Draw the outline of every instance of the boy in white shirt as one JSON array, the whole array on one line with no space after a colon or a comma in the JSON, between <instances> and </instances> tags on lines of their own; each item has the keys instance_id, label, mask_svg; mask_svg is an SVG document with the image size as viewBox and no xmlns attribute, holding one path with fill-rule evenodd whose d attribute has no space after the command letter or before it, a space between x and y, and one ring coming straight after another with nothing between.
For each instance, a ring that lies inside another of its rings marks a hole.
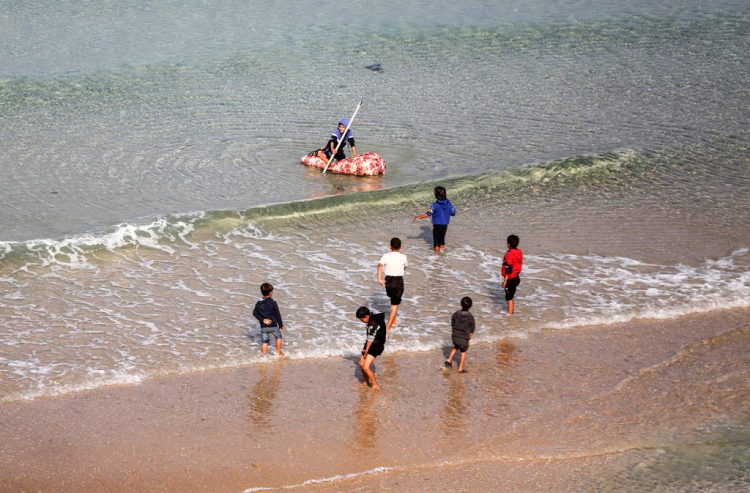
<instances>
[{"instance_id":1,"label":"boy in white shirt","mask_svg":"<svg viewBox=\"0 0 750 493\"><path fill-rule=\"evenodd\" d=\"M390 240L391 252L384 254L378 263L377 272L378 282L386 288L386 293L390 299L391 307L388 321L386 327L388 332L395 323L396 316L404 291L404 282L403 277L408 263L407 258L404 254L400 253L401 240L395 237Z\"/></svg>"}]
</instances>

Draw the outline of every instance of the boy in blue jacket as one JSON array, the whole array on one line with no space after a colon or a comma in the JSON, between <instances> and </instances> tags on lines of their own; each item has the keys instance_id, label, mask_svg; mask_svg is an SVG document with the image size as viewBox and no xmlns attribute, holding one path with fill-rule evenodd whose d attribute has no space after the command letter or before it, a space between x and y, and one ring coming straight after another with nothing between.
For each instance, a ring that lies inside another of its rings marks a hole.
<instances>
[{"instance_id":1,"label":"boy in blue jacket","mask_svg":"<svg viewBox=\"0 0 750 493\"><path fill-rule=\"evenodd\" d=\"M447 192L444 186L437 186L434 190L436 201L432 203L428 211L414 217L414 221L430 217L432 218L434 252L439 253L445 249L445 238L450 220L450 217L456 215L456 208L447 197Z\"/></svg>"}]
</instances>

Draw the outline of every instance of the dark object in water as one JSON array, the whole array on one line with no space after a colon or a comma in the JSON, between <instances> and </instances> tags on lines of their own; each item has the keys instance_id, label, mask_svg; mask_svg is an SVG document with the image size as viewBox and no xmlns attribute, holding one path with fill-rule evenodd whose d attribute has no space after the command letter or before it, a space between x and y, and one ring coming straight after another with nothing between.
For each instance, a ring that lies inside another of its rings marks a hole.
<instances>
[{"instance_id":1,"label":"dark object in water","mask_svg":"<svg viewBox=\"0 0 750 493\"><path fill-rule=\"evenodd\" d=\"M383 70L382 65L379 63L375 63L377 64L372 64L365 67L367 69L375 72L379 72Z\"/></svg>"}]
</instances>

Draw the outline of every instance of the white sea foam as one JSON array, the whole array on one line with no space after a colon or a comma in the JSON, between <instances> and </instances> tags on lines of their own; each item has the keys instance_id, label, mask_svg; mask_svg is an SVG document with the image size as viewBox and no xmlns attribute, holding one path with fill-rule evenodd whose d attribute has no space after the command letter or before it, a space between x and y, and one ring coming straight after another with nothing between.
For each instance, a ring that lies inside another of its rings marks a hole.
<instances>
[{"instance_id":1,"label":"white sea foam","mask_svg":"<svg viewBox=\"0 0 750 493\"><path fill-rule=\"evenodd\" d=\"M291 489L323 484L332 483L368 476L380 474L395 470L394 468L382 466L364 471L355 473L336 475L324 478L307 480L301 483L293 485L288 485L281 488L283 489ZM249 493L274 489L275 488L255 487L243 490L243 493Z\"/></svg>"},{"instance_id":2,"label":"white sea foam","mask_svg":"<svg viewBox=\"0 0 750 493\"><path fill-rule=\"evenodd\" d=\"M9 402L31 400L44 397L57 397L114 385L131 385L140 383L144 380L143 376L129 374L114 374L99 377L93 376L79 383L48 386L39 385L36 389L25 390L12 393L0 397L0 402Z\"/></svg>"},{"instance_id":3,"label":"white sea foam","mask_svg":"<svg viewBox=\"0 0 750 493\"><path fill-rule=\"evenodd\" d=\"M38 239L21 242L0 241L0 262L15 251L26 251L34 255L31 260L34 265L38 263L43 266L60 265L70 268L91 268L88 257L99 249L114 251L127 247L143 247L162 251L172 255L176 250L169 244L179 239L184 244L194 248L198 247L188 239L195 230L194 221L201 219L205 213L182 215L182 219L171 222L168 218L158 218L148 223L142 224L122 223L106 231L82 234L59 239Z\"/></svg>"}]
</instances>

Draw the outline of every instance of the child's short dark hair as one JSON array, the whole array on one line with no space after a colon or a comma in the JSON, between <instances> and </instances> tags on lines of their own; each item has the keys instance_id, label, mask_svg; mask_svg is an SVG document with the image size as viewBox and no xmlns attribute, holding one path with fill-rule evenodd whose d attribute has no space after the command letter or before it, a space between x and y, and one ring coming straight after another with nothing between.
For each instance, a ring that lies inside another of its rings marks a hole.
<instances>
[{"instance_id":1,"label":"child's short dark hair","mask_svg":"<svg viewBox=\"0 0 750 493\"><path fill-rule=\"evenodd\" d=\"M267 283L263 283L260 287L260 290L263 296L268 296L273 290L273 286L269 283L265 282Z\"/></svg>"},{"instance_id":2,"label":"child's short dark hair","mask_svg":"<svg viewBox=\"0 0 750 493\"><path fill-rule=\"evenodd\" d=\"M507 241L508 245L512 248L517 248L519 244L520 240L518 236L513 234L512 234L507 237Z\"/></svg>"},{"instance_id":3,"label":"child's short dark hair","mask_svg":"<svg viewBox=\"0 0 750 493\"><path fill-rule=\"evenodd\" d=\"M436 186L434 190L434 194L436 199L439 200L446 200L447 198L447 192L444 186Z\"/></svg>"},{"instance_id":4,"label":"child's short dark hair","mask_svg":"<svg viewBox=\"0 0 750 493\"><path fill-rule=\"evenodd\" d=\"M462 298L460 302L461 306L464 311L468 311L472 306L473 303L471 298L467 296Z\"/></svg>"},{"instance_id":5,"label":"child's short dark hair","mask_svg":"<svg viewBox=\"0 0 750 493\"><path fill-rule=\"evenodd\" d=\"M399 238L395 237L390 240L390 245L392 249L399 250L401 247L401 241Z\"/></svg>"},{"instance_id":6,"label":"child's short dark hair","mask_svg":"<svg viewBox=\"0 0 750 493\"><path fill-rule=\"evenodd\" d=\"M357 319L361 319L367 316L371 315L371 313L369 309L365 306L361 306L357 309L356 314Z\"/></svg>"}]
</instances>

